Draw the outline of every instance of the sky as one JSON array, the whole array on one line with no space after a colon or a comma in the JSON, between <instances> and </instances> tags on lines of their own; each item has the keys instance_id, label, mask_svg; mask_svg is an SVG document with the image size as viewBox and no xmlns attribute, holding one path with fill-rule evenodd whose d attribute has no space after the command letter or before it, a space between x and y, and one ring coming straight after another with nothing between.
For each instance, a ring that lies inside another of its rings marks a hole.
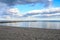
<instances>
[{"instance_id":1,"label":"sky","mask_svg":"<svg viewBox=\"0 0 60 40\"><path fill-rule=\"evenodd\" d=\"M23 14L29 11L34 10L39 10L45 8L44 5L45 4L36 3L36 5L35 3L33 7L32 4L21 5L19 4L20 5L15 5L14 7L19 9L19 11ZM60 7L60 0L53 0L52 5L52 7Z\"/></svg>"},{"instance_id":2,"label":"sky","mask_svg":"<svg viewBox=\"0 0 60 40\"><path fill-rule=\"evenodd\" d=\"M56 12L59 12L57 15L60 15L59 13L60 13L60 0L8 0L8 1L7 0L0 0L0 18L4 17L3 18L13 18L13 17L16 18L16 17L19 18L19 17L28 15L29 16L31 13L33 13L33 12L39 12L39 13L43 13L46 12L47 14L48 12L51 13L51 12L55 12L56 13ZM46 8L50 8L50 9L46 9ZM30 14L28 14L28 11ZM43 9L42 11L41 9ZM45 9L46 9L46 10ZM34 13L35 14L35 13ZM53 14L54 15L54 14Z\"/></svg>"}]
</instances>

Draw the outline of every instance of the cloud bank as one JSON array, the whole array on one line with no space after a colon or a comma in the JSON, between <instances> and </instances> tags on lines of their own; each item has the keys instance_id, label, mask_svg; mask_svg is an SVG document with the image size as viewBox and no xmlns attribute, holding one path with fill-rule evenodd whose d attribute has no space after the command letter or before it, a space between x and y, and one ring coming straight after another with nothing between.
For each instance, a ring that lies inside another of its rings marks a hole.
<instances>
[{"instance_id":1,"label":"cloud bank","mask_svg":"<svg viewBox=\"0 0 60 40\"><path fill-rule=\"evenodd\" d=\"M37 3L47 4L44 6L47 6L51 4L52 2L52 0L0 0L1 3L4 3L10 6L12 5L19 4L23 4L21 5L26 4L31 4L34 3L32 4Z\"/></svg>"},{"instance_id":2,"label":"cloud bank","mask_svg":"<svg viewBox=\"0 0 60 40\"><path fill-rule=\"evenodd\" d=\"M60 13L60 8L48 8L48 9L42 9L42 10L32 10L32 11L27 12L27 14L24 15L20 14L19 10L15 8L12 8L13 6L17 4L20 4L20 5L22 4L22 5L25 5L25 4L35 4L35 3L42 3L42 4L45 4L45 7L51 7L52 3L53 0L0 0L0 17L5 17L6 16L6 18L11 18L11 17L15 17L16 18L17 17L17 18L21 16L24 16L25 17L25 16L31 16L32 15L42 14L43 15L43 14L45 15L45 14L47 14L47 16L51 16L51 15L60 15L59 13ZM57 13L57 14L50 14L50 13ZM48 15L47 13L49 13ZM17 16L19 16L17 17Z\"/></svg>"},{"instance_id":3,"label":"cloud bank","mask_svg":"<svg viewBox=\"0 0 60 40\"><path fill-rule=\"evenodd\" d=\"M14 4L13 6L12 3L14 1L10 0L0 0L0 18L13 18L14 16L14 18L18 16L18 17L21 16L22 16L17 8L13 8ZM11 3L11 1L12 1L12 2Z\"/></svg>"},{"instance_id":4,"label":"cloud bank","mask_svg":"<svg viewBox=\"0 0 60 40\"><path fill-rule=\"evenodd\" d=\"M41 15L48 16L59 15L60 15L60 7L58 8L51 8L38 10L33 10L26 13L28 14L24 15L25 17L30 16L41 14L40 17Z\"/></svg>"},{"instance_id":5,"label":"cloud bank","mask_svg":"<svg viewBox=\"0 0 60 40\"><path fill-rule=\"evenodd\" d=\"M47 4L50 4L50 3L52 0L49 1L49 0L0 0L0 19L1 17L4 17L9 15L10 16L10 15L15 15L16 14L16 15L20 15L19 12L18 13L15 13L15 11L18 11L14 9L12 9L12 8L14 5L19 4L21 5L21 4L24 5L24 4L32 4L32 3L35 4L35 3L42 3L42 4L46 4L47 5ZM12 14L10 14L12 12ZM13 10L11 11L11 10ZM9 12L10 12L10 13ZM10 17L9 17L10 18Z\"/></svg>"},{"instance_id":6,"label":"cloud bank","mask_svg":"<svg viewBox=\"0 0 60 40\"><path fill-rule=\"evenodd\" d=\"M16 8L11 8L6 10L5 9L4 15L2 17L9 19L10 17L10 19L13 18L18 18L22 16L22 15L18 9Z\"/></svg>"}]
</instances>

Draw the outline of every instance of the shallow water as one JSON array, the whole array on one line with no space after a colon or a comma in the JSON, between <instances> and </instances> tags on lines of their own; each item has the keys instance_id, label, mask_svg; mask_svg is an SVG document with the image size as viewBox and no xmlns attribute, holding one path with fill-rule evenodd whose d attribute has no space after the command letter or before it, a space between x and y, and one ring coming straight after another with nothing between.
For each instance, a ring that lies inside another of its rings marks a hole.
<instances>
[{"instance_id":1,"label":"shallow water","mask_svg":"<svg viewBox=\"0 0 60 40\"><path fill-rule=\"evenodd\" d=\"M0 22L0 25L10 26L17 27L28 27L37 28L41 28L54 29L60 29L60 22L18 22L16 23L5 23L1 24Z\"/></svg>"}]
</instances>

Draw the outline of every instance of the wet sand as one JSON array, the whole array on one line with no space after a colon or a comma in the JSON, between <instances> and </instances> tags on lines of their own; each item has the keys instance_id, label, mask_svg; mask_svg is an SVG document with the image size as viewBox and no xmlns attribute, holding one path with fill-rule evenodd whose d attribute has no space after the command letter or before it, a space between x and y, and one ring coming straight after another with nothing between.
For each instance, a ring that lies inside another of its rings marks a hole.
<instances>
[{"instance_id":1,"label":"wet sand","mask_svg":"<svg viewBox=\"0 0 60 40\"><path fill-rule=\"evenodd\" d=\"M11 27L7 26L9 27L3 26L4 27L0 26L0 40L60 40L60 30L54 29L48 29L36 28L29 28L17 27Z\"/></svg>"}]
</instances>

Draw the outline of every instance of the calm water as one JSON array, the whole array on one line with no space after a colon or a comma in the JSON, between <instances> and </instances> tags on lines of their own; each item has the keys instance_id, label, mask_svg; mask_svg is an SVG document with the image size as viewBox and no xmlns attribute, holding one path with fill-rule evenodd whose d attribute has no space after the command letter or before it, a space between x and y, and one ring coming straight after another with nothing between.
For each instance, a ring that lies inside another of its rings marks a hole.
<instances>
[{"instance_id":1,"label":"calm water","mask_svg":"<svg viewBox=\"0 0 60 40\"><path fill-rule=\"evenodd\" d=\"M6 23L0 24L1 25L9 26L18 27L29 27L38 28L42 28L55 29L60 29L60 22L20 22L16 23Z\"/></svg>"}]
</instances>

